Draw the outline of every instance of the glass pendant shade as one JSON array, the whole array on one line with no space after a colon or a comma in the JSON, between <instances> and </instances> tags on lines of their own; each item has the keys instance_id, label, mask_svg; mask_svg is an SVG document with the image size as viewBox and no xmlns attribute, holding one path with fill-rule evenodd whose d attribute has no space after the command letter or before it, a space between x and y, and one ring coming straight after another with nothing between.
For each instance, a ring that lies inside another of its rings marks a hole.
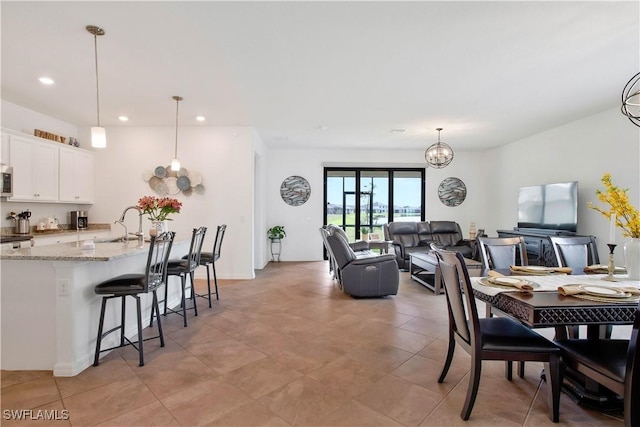
<instances>
[{"instance_id":1,"label":"glass pendant shade","mask_svg":"<svg viewBox=\"0 0 640 427\"><path fill-rule=\"evenodd\" d=\"M170 167L172 171L179 171L181 167L180 162L178 158L174 158L171 162L171 166Z\"/></svg>"},{"instance_id":2,"label":"glass pendant shade","mask_svg":"<svg viewBox=\"0 0 640 427\"><path fill-rule=\"evenodd\" d=\"M428 164L433 167L438 169L443 168L449 165L454 158L454 154L452 148L447 144L440 141L440 132L443 128L438 128L438 142L430 146L425 152L425 159Z\"/></svg>"},{"instance_id":3,"label":"glass pendant shade","mask_svg":"<svg viewBox=\"0 0 640 427\"><path fill-rule=\"evenodd\" d=\"M106 148L106 132L104 127L96 126L91 128L91 143L92 147L97 148Z\"/></svg>"}]
</instances>

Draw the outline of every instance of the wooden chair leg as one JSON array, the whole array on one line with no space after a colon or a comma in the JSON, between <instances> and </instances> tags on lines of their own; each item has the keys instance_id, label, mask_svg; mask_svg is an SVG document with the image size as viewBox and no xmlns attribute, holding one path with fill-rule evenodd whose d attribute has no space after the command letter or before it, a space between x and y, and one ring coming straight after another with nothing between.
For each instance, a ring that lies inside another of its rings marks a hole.
<instances>
[{"instance_id":1,"label":"wooden chair leg","mask_svg":"<svg viewBox=\"0 0 640 427\"><path fill-rule=\"evenodd\" d=\"M471 413L476 399L479 386L480 379L481 373L481 366L482 360L476 356L472 356L473 360L472 361L471 369L470 373L469 384L465 401L461 414L461 418L465 421L469 419Z\"/></svg>"},{"instance_id":2,"label":"wooden chair leg","mask_svg":"<svg viewBox=\"0 0 640 427\"><path fill-rule=\"evenodd\" d=\"M555 423L559 422L559 415L560 397L562 377L559 356L555 355L550 357L550 361L544 363L544 367L547 379L547 387L548 389L547 394L551 420Z\"/></svg>"},{"instance_id":3,"label":"wooden chair leg","mask_svg":"<svg viewBox=\"0 0 640 427\"><path fill-rule=\"evenodd\" d=\"M450 335L446 359L438 381L438 383L442 383L446 376L450 367L453 357L455 349L455 340L453 336L453 332L450 330Z\"/></svg>"}]
</instances>

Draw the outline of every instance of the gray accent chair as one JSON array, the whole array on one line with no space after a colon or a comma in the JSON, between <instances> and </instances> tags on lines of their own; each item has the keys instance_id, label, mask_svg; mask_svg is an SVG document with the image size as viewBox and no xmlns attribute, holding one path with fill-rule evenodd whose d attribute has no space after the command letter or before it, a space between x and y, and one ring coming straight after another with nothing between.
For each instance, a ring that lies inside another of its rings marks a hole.
<instances>
[{"instance_id":1,"label":"gray accent chair","mask_svg":"<svg viewBox=\"0 0 640 427\"><path fill-rule=\"evenodd\" d=\"M395 255L391 254L358 257L345 238L338 232L331 232L322 235L333 259L334 265L344 292L355 298L366 297L377 297L397 294L399 283L399 271Z\"/></svg>"},{"instance_id":2,"label":"gray accent chair","mask_svg":"<svg viewBox=\"0 0 640 427\"><path fill-rule=\"evenodd\" d=\"M370 250L368 242L364 241L357 241L348 244L355 252L366 251ZM329 224L326 226L330 233L337 233L343 236L343 237L348 243L348 237L345 231L341 227L334 224Z\"/></svg>"}]
</instances>

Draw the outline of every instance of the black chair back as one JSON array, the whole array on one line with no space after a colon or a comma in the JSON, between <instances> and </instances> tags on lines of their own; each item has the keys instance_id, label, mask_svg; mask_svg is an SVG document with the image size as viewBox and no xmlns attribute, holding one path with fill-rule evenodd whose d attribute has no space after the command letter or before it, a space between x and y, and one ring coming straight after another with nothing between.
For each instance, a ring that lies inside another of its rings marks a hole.
<instances>
[{"instance_id":1,"label":"black chair back","mask_svg":"<svg viewBox=\"0 0 640 427\"><path fill-rule=\"evenodd\" d=\"M627 353L626 374L624 389L624 403L625 427L640 426L640 405L637 404L640 402L640 352L638 348L638 340L640 332L640 303L636 309L634 324Z\"/></svg>"},{"instance_id":2,"label":"black chair back","mask_svg":"<svg viewBox=\"0 0 640 427\"><path fill-rule=\"evenodd\" d=\"M600 263L596 243L594 236L573 236L569 237L561 236L550 236L548 237L554 252L556 261L559 267L571 267L574 272L578 271L582 272L586 266Z\"/></svg>"},{"instance_id":3,"label":"black chair back","mask_svg":"<svg viewBox=\"0 0 640 427\"><path fill-rule=\"evenodd\" d=\"M439 261L442 280L444 284L447 300L450 322L453 330L469 347L467 351L477 343L479 328L479 324L477 308L467 269L464 262L464 257L459 252L438 250L435 245L431 245Z\"/></svg>"},{"instance_id":4,"label":"black chair back","mask_svg":"<svg viewBox=\"0 0 640 427\"><path fill-rule=\"evenodd\" d=\"M152 235L146 269L145 287L144 292L149 292L155 290L166 283L167 273L167 266L173 242L175 236L175 232L165 232L155 236Z\"/></svg>"},{"instance_id":5,"label":"black chair back","mask_svg":"<svg viewBox=\"0 0 640 427\"><path fill-rule=\"evenodd\" d=\"M480 245L482 262L484 269L507 269L512 265L528 265L528 261L524 239L521 235L520 237L499 238L479 237L478 241Z\"/></svg>"},{"instance_id":6,"label":"black chair back","mask_svg":"<svg viewBox=\"0 0 640 427\"><path fill-rule=\"evenodd\" d=\"M221 250L223 239L226 231L227 225L223 224L217 227L216 235L214 243L213 252L213 262L219 259L221 255Z\"/></svg>"},{"instance_id":7,"label":"black chair back","mask_svg":"<svg viewBox=\"0 0 640 427\"><path fill-rule=\"evenodd\" d=\"M189 263L189 272L194 272L199 265L202 247L207 228L203 226L193 229L192 233L192 237L188 254L187 259Z\"/></svg>"}]
</instances>

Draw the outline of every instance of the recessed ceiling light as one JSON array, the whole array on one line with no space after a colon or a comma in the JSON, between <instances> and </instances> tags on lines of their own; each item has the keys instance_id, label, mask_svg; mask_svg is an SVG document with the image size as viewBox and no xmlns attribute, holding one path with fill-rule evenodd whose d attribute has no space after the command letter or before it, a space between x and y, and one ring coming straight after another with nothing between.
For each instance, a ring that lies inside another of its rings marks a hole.
<instances>
[{"instance_id":1,"label":"recessed ceiling light","mask_svg":"<svg viewBox=\"0 0 640 427\"><path fill-rule=\"evenodd\" d=\"M48 77L40 77L39 79L40 83L41 83L45 85L50 85L54 84L54 80Z\"/></svg>"},{"instance_id":2,"label":"recessed ceiling light","mask_svg":"<svg viewBox=\"0 0 640 427\"><path fill-rule=\"evenodd\" d=\"M392 129L391 128L390 133L402 133L406 131L406 129L394 128L396 129Z\"/></svg>"},{"instance_id":3,"label":"recessed ceiling light","mask_svg":"<svg viewBox=\"0 0 640 427\"><path fill-rule=\"evenodd\" d=\"M206 120L207 119L203 116L197 116L195 117L197 121L202 122Z\"/></svg>"},{"instance_id":4,"label":"recessed ceiling light","mask_svg":"<svg viewBox=\"0 0 640 427\"><path fill-rule=\"evenodd\" d=\"M321 125L317 127L317 130L324 131L328 130L328 126L324 125Z\"/></svg>"},{"instance_id":5,"label":"recessed ceiling light","mask_svg":"<svg viewBox=\"0 0 640 427\"><path fill-rule=\"evenodd\" d=\"M123 122L125 122L129 120L129 118L127 116L121 115L117 117L119 118L118 119Z\"/></svg>"}]
</instances>

